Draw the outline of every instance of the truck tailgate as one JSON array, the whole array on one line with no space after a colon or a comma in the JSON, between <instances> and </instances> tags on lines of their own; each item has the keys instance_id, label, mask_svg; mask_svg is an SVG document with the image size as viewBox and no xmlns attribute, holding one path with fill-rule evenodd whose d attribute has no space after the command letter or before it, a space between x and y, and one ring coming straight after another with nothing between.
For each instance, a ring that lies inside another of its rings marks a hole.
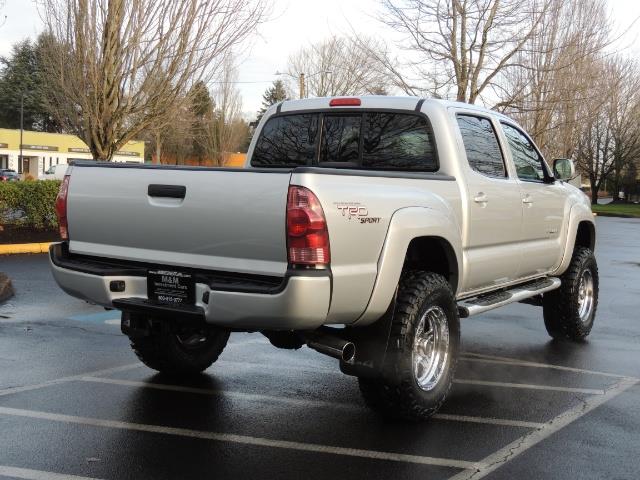
<instances>
[{"instance_id":1,"label":"truck tailgate","mask_svg":"<svg viewBox=\"0 0 640 480\"><path fill-rule=\"evenodd\" d=\"M70 251L74 253L152 263L244 273L282 276L286 272L287 260L285 229L285 212L290 173L286 171L262 171L157 167L79 166L73 168L69 186L68 209Z\"/></svg>"}]
</instances>

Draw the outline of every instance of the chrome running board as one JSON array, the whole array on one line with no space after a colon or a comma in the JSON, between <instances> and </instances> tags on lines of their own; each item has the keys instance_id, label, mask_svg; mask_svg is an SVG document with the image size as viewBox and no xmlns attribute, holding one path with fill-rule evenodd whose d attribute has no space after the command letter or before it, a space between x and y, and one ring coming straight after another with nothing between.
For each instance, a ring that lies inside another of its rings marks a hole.
<instances>
[{"instance_id":1,"label":"chrome running board","mask_svg":"<svg viewBox=\"0 0 640 480\"><path fill-rule=\"evenodd\" d=\"M464 300L458 303L459 317L464 318L469 317L513 303L522 301L552 290L559 288L561 284L560 278L555 277L549 277L522 284L506 289L482 295L469 299Z\"/></svg>"}]
</instances>

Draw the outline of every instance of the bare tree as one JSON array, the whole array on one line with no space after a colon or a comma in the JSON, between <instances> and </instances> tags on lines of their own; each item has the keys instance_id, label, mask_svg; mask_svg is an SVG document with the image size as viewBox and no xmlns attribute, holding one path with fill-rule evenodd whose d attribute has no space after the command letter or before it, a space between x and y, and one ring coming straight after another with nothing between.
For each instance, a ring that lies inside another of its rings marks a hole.
<instances>
[{"instance_id":1,"label":"bare tree","mask_svg":"<svg viewBox=\"0 0 640 480\"><path fill-rule=\"evenodd\" d=\"M607 59L593 62L591 68L595 71L593 88L589 97L580 104L578 108L586 110L586 114L581 114L582 122L578 130L577 148L574 156L579 168L589 179L593 205L597 203L598 193L612 174L619 168L621 176L625 167L636 159L640 142L640 134L638 124L637 88L639 83L637 66L628 59L618 56Z\"/></svg>"},{"instance_id":2,"label":"bare tree","mask_svg":"<svg viewBox=\"0 0 640 480\"><path fill-rule=\"evenodd\" d=\"M380 93L386 91L386 76L374 54L381 55L382 44L371 38L359 36L343 37L334 36L326 40L303 48L289 58L287 70L288 76L293 79L294 85L290 85L290 91L296 91L300 74L304 74L305 90L310 96L330 96Z\"/></svg>"},{"instance_id":3,"label":"bare tree","mask_svg":"<svg viewBox=\"0 0 640 480\"><path fill-rule=\"evenodd\" d=\"M410 61L407 67L412 70L414 78L430 80L429 90L436 96L449 96L453 88L456 100L474 104L488 87L499 82L501 74L511 68L518 67L515 57L535 34L550 7L551 0L382 0L383 12L380 18L382 22L404 36L401 48L410 51ZM417 90L412 81L400 79L408 75L386 56L382 59L390 75L405 85L404 91Z\"/></svg>"},{"instance_id":4,"label":"bare tree","mask_svg":"<svg viewBox=\"0 0 640 480\"><path fill-rule=\"evenodd\" d=\"M50 103L61 123L84 139L96 159L109 160L116 151L141 132L154 125L161 125L196 82L205 79L218 70L226 52L249 36L264 19L268 0L37 0L50 38L45 66L47 76L53 85Z\"/></svg>"},{"instance_id":5,"label":"bare tree","mask_svg":"<svg viewBox=\"0 0 640 480\"><path fill-rule=\"evenodd\" d=\"M208 158L212 160L218 165L224 165L226 153L237 151L244 140L244 136L248 134L246 124L241 116L242 100L236 85L238 73L232 56L227 54L220 76L216 82L213 92L213 108L210 113L207 123L207 130L204 139Z\"/></svg>"},{"instance_id":6,"label":"bare tree","mask_svg":"<svg viewBox=\"0 0 640 480\"><path fill-rule=\"evenodd\" d=\"M495 96L500 99L494 107L516 117L527 129L541 149L550 156L571 157L578 139L579 126L585 122L583 116L589 116L599 107L590 99L590 95L597 95L603 103L605 99L594 90L599 73L592 65L603 57L605 49L610 43L612 24L607 14L606 0L553 0L535 36L529 39L524 49L513 58L521 67L511 69L504 75L501 84L492 86Z\"/></svg>"}]
</instances>

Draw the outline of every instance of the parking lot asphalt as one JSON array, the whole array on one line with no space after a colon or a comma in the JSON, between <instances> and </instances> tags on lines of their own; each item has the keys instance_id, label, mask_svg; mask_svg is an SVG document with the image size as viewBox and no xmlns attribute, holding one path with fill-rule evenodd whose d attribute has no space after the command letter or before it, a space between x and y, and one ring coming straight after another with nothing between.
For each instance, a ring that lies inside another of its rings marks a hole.
<instances>
[{"instance_id":1,"label":"parking lot asphalt","mask_svg":"<svg viewBox=\"0 0 640 480\"><path fill-rule=\"evenodd\" d=\"M452 392L439 414L427 423L413 424L383 420L365 408L359 394L356 379L340 374L336 361L305 348L297 351L276 350L259 334L234 333L219 361L198 378L182 381L164 377L138 363L119 327L118 313L91 306L64 294L52 281L46 255L0 257L0 269L11 276L17 295L0 307L0 478L62 479L67 478L139 479L188 478L277 478L420 479L609 478L634 479L640 478L640 331L640 220L599 217L597 255L600 271L600 302L595 326L588 341L579 344L551 341L544 328L541 308L518 304L462 321L463 354Z\"/></svg>"}]
</instances>

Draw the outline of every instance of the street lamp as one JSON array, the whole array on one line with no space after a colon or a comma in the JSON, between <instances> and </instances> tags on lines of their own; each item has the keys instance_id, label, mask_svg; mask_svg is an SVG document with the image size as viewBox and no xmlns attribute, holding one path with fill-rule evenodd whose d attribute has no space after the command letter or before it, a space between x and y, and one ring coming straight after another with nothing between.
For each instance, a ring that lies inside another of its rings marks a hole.
<instances>
[{"instance_id":1,"label":"street lamp","mask_svg":"<svg viewBox=\"0 0 640 480\"><path fill-rule=\"evenodd\" d=\"M19 171L23 170L23 128L24 106L24 99L25 95L24 92L21 95L20 118L20 144L19 148L20 152L19 159Z\"/></svg>"},{"instance_id":2,"label":"street lamp","mask_svg":"<svg viewBox=\"0 0 640 480\"><path fill-rule=\"evenodd\" d=\"M306 87L305 78L309 78L321 74L332 74L332 71L328 70L323 70L307 75L303 72L299 73L297 77L294 75L286 72L282 72L276 71L274 75L283 75L298 79L299 83L299 99L306 98Z\"/></svg>"}]
</instances>

